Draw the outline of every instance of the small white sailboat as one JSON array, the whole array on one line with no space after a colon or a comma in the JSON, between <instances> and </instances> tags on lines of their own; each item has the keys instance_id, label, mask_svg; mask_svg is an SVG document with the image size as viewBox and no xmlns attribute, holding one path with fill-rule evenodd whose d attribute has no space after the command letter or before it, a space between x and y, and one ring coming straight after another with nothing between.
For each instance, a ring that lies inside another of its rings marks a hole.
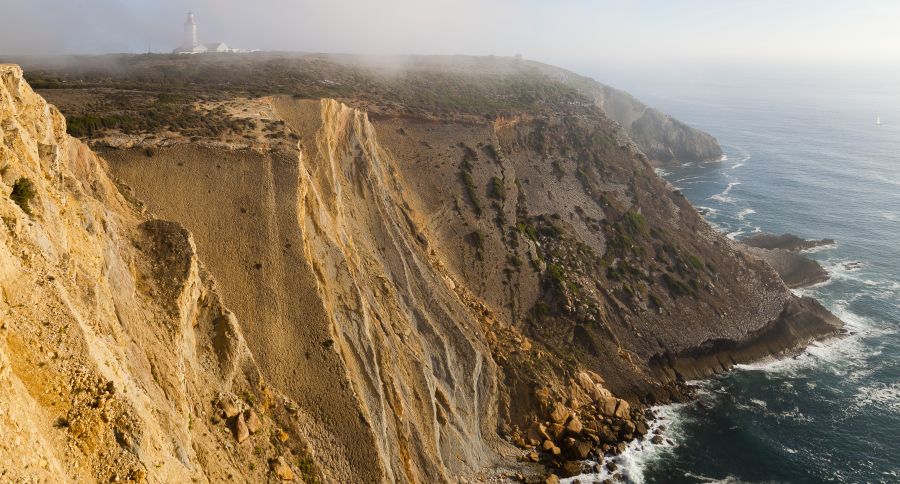
<instances>
[{"instance_id":1,"label":"small white sailboat","mask_svg":"<svg viewBox=\"0 0 900 484\"><path fill-rule=\"evenodd\" d=\"M876 115L876 119L875 124L877 126L883 125L882 124L881 120L880 115Z\"/></svg>"}]
</instances>

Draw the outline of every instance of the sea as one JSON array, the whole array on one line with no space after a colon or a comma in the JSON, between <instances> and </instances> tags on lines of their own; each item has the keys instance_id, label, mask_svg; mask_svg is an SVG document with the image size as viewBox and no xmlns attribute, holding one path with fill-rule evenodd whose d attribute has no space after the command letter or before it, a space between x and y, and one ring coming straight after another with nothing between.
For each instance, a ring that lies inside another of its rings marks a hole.
<instances>
[{"instance_id":1,"label":"sea","mask_svg":"<svg viewBox=\"0 0 900 484\"><path fill-rule=\"evenodd\" d=\"M900 84L819 86L815 82L781 83L729 79L622 86L647 103L717 137L726 155L720 162L686 165L657 172L682 192L715 228L735 240L757 232L790 233L809 239L833 238L836 243L806 252L830 272L830 281L795 292L816 298L843 320L849 333L846 337L817 342L796 356L741 366L720 377L691 383L698 397L692 402L654 408L660 417L654 424L667 439L660 445L634 441L623 455L614 458L620 476L633 483L762 482L817 483L900 483L900 88ZM581 483L601 481L611 473L578 476Z\"/></svg>"}]
</instances>

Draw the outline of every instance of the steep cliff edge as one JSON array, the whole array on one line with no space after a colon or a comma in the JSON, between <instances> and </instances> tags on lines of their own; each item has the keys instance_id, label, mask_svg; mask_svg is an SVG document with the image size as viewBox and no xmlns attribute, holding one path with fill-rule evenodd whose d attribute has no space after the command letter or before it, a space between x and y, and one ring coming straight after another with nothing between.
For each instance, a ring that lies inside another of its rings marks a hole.
<instances>
[{"instance_id":1,"label":"steep cliff edge","mask_svg":"<svg viewBox=\"0 0 900 484\"><path fill-rule=\"evenodd\" d=\"M696 163L716 162L721 160L723 153L718 141L711 135L674 118L667 114L646 105L629 93L571 73L565 73L566 82L573 85L590 98L612 119L621 125L644 154L656 165L674 165L691 162Z\"/></svg>"},{"instance_id":2,"label":"steep cliff edge","mask_svg":"<svg viewBox=\"0 0 900 484\"><path fill-rule=\"evenodd\" d=\"M261 377L233 314L223 306L215 283L197 257L192 236L177 223L148 219L123 196L107 175L107 166L84 145L66 134L64 117L29 88L17 66L0 65L0 217L0 433L0 480L12 482L150 481L154 482L263 481L272 469L299 468L298 459L309 459L302 438L302 418L284 410L294 404L271 389ZM314 469L306 477L316 478Z\"/></svg>"}]
</instances>

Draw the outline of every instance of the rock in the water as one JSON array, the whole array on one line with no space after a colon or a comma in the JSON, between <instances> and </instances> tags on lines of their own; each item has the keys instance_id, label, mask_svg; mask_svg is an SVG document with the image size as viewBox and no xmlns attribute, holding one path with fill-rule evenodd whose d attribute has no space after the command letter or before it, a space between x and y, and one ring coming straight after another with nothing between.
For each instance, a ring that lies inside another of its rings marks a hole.
<instances>
[{"instance_id":1,"label":"rock in the water","mask_svg":"<svg viewBox=\"0 0 900 484\"><path fill-rule=\"evenodd\" d=\"M618 467L614 462L610 461L606 464L606 466L610 473L613 473L617 471Z\"/></svg>"},{"instance_id":2,"label":"rock in the water","mask_svg":"<svg viewBox=\"0 0 900 484\"><path fill-rule=\"evenodd\" d=\"M641 421L639 421L635 423L634 428L634 433L641 436L646 435L648 431L648 428L645 422Z\"/></svg>"},{"instance_id":3,"label":"rock in the water","mask_svg":"<svg viewBox=\"0 0 900 484\"><path fill-rule=\"evenodd\" d=\"M780 249L792 252L797 252L810 249L816 247L835 244L835 239L806 240L791 234L776 235L767 233L758 233L740 240L740 242L747 246L770 250L775 249Z\"/></svg>"},{"instance_id":4,"label":"rock in the water","mask_svg":"<svg viewBox=\"0 0 900 484\"><path fill-rule=\"evenodd\" d=\"M663 438L659 435L654 435L651 439L651 443L656 444L661 444L663 442Z\"/></svg>"}]
</instances>

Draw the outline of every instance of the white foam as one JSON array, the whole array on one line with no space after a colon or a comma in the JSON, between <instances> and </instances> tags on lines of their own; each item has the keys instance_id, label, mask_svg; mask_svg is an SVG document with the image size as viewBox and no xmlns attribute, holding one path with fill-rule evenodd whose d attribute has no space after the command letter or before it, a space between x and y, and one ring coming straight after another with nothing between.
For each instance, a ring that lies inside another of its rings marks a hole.
<instances>
[{"instance_id":1,"label":"white foam","mask_svg":"<svg viewBox=\"0 0 900 484\"><path fill-rule=\"evenodd\" d=\"M754 209L750 208L746 208L741 210L737 213L737 219L743 221L748 216L757 212Z\"/></svg>"},{"instance_id":2,"label":"white foam","mask_svg":"<svg viewBox=\"0 0 900 484\"><path fill-rule=\"evenodd\" d=\"M837 240L834 243L818 245L801 251L803 253L814 253L833 249L838 246Z\"/></svg>"},{"instance_id":3,"label":"white foam","mask_svg":"<svg viewBox=\"0 0 900 484\"><path fill-rule=\"evenodd\" d=\"M876 406L894 413L900 414L900 383L895 383L889 384L880 383L873 385L859 388L854 398L854 407L861 410L866 407Z\"/></svg>"},{"instance_id":4,"label":"white foam","mask_svg":"<svg viewBox=\"0 0 900 484\"><path fill-rule=\"evenodd\" d=\"M726 234L727 237L732 240L736 240L738 236L743 234L745 232L742 230L738 230L736 231L730 232Z\"/></svg>"},{"instance_id":5,"label":"white foam","mask_svg":"<svg viewBox=\"0 0 900 484\"><path fill-rule=\"evenodd\" d=\"M719 213L718 209L710 207L704 206L697 206L698 211L705 215L715 215Z\"/></svg>"},{"instance_id":6,"label":"white foam","mask_svg":"<svg viewBox=\"0 0 900 484\"><path fill-rule=\"evenodd\" d=\"M665 177L670 175L671 173L668 171L662 168L655 168L655 172L657 176L661 177Z\"/></svg>"},{"instance_id":7,"label":"white foam","mask_svg":"<svg viewBox=\"0 0 900 484\"><path fill-rule=\"evenodd\" d=\"M657 418L649 422L649 431L646 438L641 440L635 440L627 444L626 450L618 456L609 456L604 459L599 473L586 473L570 478L562 479L561 483L572 483L576 480L583 484L600 482L613 477L606 466L609 461L615 463L618 468L617 472L626 482L641 484L645 482L644 472L649 464L670 454L683 434L683 414L682 409L686 404L659 405L651 408ZM657 430L664 440L659 444L652 444L650 440ZM597 462L587 461L588 465L593 466ZM666 426L666 430L660 430L662 425Z\"/></svg>"},{"instance_id":8,"label":"white foam","mask_svg":"<svg viewBox=\"0 0 900 484\"><path fill-rule=\"evenodd\" d=\"M856 380L861 379L870 368L869 358L879 355L880 350L865 340L893 332L893 330L879 325L867 318L858 315L848 310L845 300L831 306L831 312L845 323L844 329L850 333L846 336L811 342L803 352L790 358L768 358L754 363L736 365L735 369L747 371L760 371L790 375L794 375L811 368L817 368L841 377Z\"/></svg>"},{"instance_id":9,"label":"white foam","mask_svg":"<svg viewBox=\"0 0 900 484\"><path fill-rule=\"evenodd\" d=\"M718 194L708 197L708 199L718 201L724 203L734 203L735 200L731 197L729 195L734 187L741 184L741 182L730 182L722 192Z\"/></svg>"}]
</instances>

